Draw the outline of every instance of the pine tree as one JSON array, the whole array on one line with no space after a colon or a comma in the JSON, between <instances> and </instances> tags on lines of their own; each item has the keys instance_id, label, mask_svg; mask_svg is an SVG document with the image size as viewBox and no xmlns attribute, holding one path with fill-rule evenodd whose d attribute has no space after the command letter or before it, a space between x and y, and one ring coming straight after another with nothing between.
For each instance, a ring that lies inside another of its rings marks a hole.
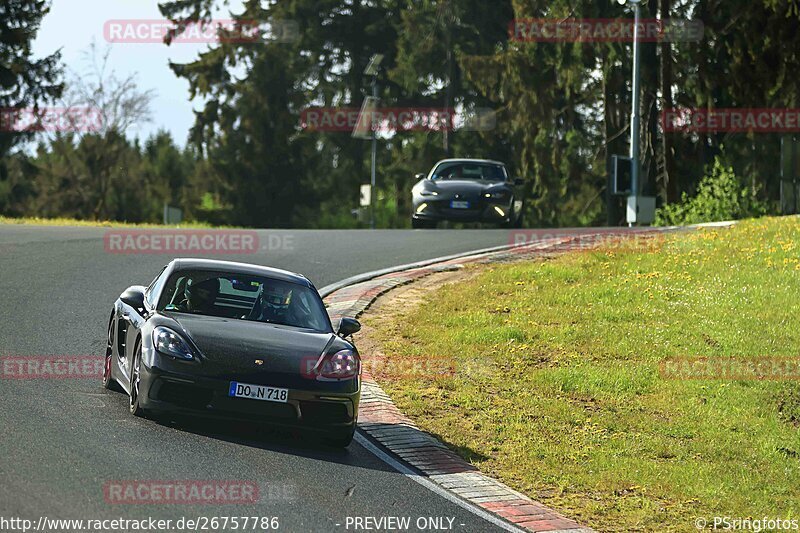
<instances>
[{"instance_id":1,"label":"pine tree","mask_svg":"<svg viewBox=\"0 0 800 533\"><path fill-rule=\"evenodd\" d=\"M9 113L15 109L36 108L59 97L63 89L60 79L60 51L43 58L33 58L32 44L38 32L42 18L49 12L49 4L44 0L0 0L0 114L0 176L0 213L5 212L9 205L20 201L21 191L16 189L9 181L7 158L17 144L31 138L32 133L11 131Z\"/></svg>"}]
</instances>

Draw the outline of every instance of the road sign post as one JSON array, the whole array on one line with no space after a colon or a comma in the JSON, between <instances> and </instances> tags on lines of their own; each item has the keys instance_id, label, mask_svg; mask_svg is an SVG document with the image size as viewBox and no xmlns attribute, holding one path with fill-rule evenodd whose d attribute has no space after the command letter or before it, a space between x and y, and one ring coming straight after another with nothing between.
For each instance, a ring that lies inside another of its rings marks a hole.
<instances>
[{"instance_id":1,"label":"road sign post","mask_svg":"<svg viewBox=\"0 0 800 533\"><path fill-rule=\"evenodd\" d=\"M370 212L370 228L375 230L375 202L376 172L377 146L377 132L374 124L373 123L372 132L371 163ZM377 76L374 76L372 83L372 97L377 103L378 97L378 93Z\"/></svg>"},{"instance_id":2,"label":"road sign post","mask_svg":"<svg viewBox=\"0 0 800 533\"><path fill-rule=\"evenodd\" d=\"M800 213L800 139L793 135L786 135L781 138L781 161L780 184L780 200L781 212L784 214L795 214Z\"/></svg>"},{"instance_id":3,"label":"road sign post","mask_svg":"<svg viewBox=\"0 0 800 533\"><path fill-rule=\"evenodd\" d=\"M362 184L360 190L360 207L367 207L371 205L372 199L372 185Z\"/></svg>"},{"instance_id":4,"label":"road sign post","mask_svg":"<svg viewBox=\"0 0 800 533\"><path fill-rule=\"evenodd\" d=\"M626 196L631 193L632 167L632 162L631 158L614 154L611 156L612 194L619 196Z\"/></svg>"},{"instance_id":5,"label":"road sign post","mask_svg":"<svg viewBox=\"0 0 800 533\"><path fill-rule=\"evenodd\" d=\"M377 155L377 136L376 127L373 121L374 111L377 106L379 90L378 83L378 76L381 63L384 57L382 54L374 54L364 72L364 75L371 77L372 96L368 96L365 100L355 128L353 133L353 137L358 138L367 138L372 140L371 153L370 198L370 228L375 229L375 199L376 177ZM364 125L369 124L368 130Z\"/></svg>"}]
</instances>

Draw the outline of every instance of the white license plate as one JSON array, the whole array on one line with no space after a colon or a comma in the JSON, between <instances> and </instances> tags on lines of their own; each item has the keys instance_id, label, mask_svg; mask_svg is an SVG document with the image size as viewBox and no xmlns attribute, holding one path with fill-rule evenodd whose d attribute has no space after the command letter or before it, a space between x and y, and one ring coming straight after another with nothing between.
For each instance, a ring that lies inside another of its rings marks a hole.
<instances>
[{"instance_id":1,"label":"white license plate","mask_svg":"<svg viewBox=\"0 0 800 533\"><path fill-rule=\"evenodd\" d=\"M249 384L235 382L231 382L228 395L232 397L284 403L288 401L289 389L278 388Z\"/></svg>"},{"instance_id":2,"label":"white license plate","mask_svg":"<svg viewBox=\"0 0 800 533\"><path fill-rule=\"evenodd\" d=\"M458 209L468 209L469 207L469 202L467 201L455 201L455 200L450 203L451 208Z\"/></svg>"}]
</instances>

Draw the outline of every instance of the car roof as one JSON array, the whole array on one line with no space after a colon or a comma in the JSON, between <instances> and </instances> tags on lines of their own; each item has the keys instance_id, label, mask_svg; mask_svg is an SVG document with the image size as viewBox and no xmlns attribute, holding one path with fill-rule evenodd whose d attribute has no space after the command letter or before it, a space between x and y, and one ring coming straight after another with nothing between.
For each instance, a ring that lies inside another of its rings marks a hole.
<instances>
[{"instance_id":1,"label":"car roof","mask_svg":"<svg viewBox=\"0 0 800 533\"><path fill-rule=\"evenodd\" d=\"M280 269L264 266L238 262L192 258L177 258L172 261L173 267L173 271L190 270L212 270L236 274L262 276L285 281L297 283L309 287L313 286L309 280L304 276L300 274Z\"/></svg>"},{"instance_id":2,"label":"car roof","mask_svg":"<svg viewBox=\"0 0 800 533\"><path fill-rule=\"evenodd\" d=\"M447 159L444 159L437 162L436 165L449 162L457 162L480 163L495 164L505 166L505 163L499 161L493 160L484 159L466 158L451 158Z\"/></svg>"}]
</instances>

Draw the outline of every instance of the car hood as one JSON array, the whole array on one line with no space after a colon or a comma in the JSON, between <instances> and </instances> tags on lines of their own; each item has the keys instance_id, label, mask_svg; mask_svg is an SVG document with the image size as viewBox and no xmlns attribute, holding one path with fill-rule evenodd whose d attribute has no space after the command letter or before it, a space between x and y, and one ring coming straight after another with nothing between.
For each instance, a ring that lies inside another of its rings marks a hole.
<instances>
[{"instance_id":1,"label":"car hood","mask_svg":"<svg viewBox=\"0 0 800 533\"><path fill-rule=\"evenodd\" d=\"M468 195L479 195L490 189L494 190L499 189L508 188L503 182L484 180L450 180L438 180L431 182L434 184L432 189L445 194L453 194L458 193Z\"/></svg>"},{"instance_id":2,"label":"car hood","mask_svg":"<svg viewBox=\"0 0 800 533\"><path fill-rule=\"evenodd\" d=\"M200 352L198 356L202 363L203 373L210 377L222 377L235 379L243 374L274 373L299 375L310 359L316 361L326 348L341 349L350 345L332 333L320 333L296 328L252 321L182 314L176 314L170 316L178 323L190 340Z\"/></svg>"}]
</instances>

